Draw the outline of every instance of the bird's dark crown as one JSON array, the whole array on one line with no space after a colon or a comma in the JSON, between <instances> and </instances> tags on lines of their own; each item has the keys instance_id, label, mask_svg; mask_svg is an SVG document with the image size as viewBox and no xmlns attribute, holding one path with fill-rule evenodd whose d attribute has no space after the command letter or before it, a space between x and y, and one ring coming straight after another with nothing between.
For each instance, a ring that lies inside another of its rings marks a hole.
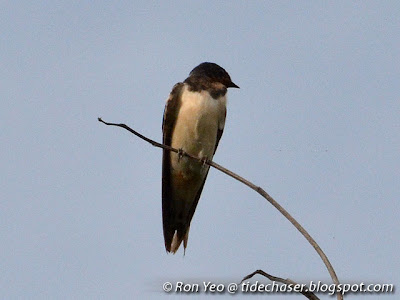
<instances>
[{"instance_id":1,"label":"bird's dark crown","mask_svg":"<svg viewBox=\"0 0 400 300\"><path fill-rule=\"evenodd\" d=\"M213 82L217 82L221 83L226 87L240 88L234 83L233 83L228 73L223 68L218 65L214 63L208 62L203 62L192 70L189 75L189 79L196 79L205 80Z\"/></svg>"}]
</instances>

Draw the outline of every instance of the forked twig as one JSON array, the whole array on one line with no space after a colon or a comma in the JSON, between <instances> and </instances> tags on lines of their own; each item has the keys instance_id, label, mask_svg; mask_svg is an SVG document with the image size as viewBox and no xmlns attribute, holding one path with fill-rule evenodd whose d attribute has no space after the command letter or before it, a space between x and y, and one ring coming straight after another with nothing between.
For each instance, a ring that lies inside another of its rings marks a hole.
<instances>
[{"instance_id":1,"label":"forked twig","mask_svg":"<svg viewBox=\"0 0 400 300\"><path fill-rule=\"evenodd\" d=\"M259 274L271 280L272 281L279 282L288 285L297 286L295 285L299 286L301 285L289 279L285 279L271 275L267 273L262 270L257 270L252 273L246 276L242 279L242 282L253 277L254 275ZM313 300L319 300L319 298L313 293L307 290L301 289L299 289L299 293L303 294L306 298Z\"/></svg>"},{"instance_id":2,"label":"forked twig","mask_svg":"<svg viewBox=\"0 0 400 300\"><path fill-rule=\"evenodd\" d=\"M231 171L212 161L207 159L206 160L199 158L184 151L176 149L167 145L162 144L155 141L146 137L124 124L111 123L103 121L100 117L98 120L106 125L113 126L121 127L127 130L142 139L148 142L154 146L174 152L179 153L183 156L189 157L193 159L207 164L241 182L249 187L258 193L263 197L270 203L293 224L296 228L307 240L311 244L315 250L319 255L327 268L333 281L336 285L340 284L334 269L331 264L329 260L325 254L313 238L309 234L287 211L266 192L260 187L255 185L249 181ZM342 300L343 298L342 294L337 291L337 299Z\"/></svg>"}]
</instances>

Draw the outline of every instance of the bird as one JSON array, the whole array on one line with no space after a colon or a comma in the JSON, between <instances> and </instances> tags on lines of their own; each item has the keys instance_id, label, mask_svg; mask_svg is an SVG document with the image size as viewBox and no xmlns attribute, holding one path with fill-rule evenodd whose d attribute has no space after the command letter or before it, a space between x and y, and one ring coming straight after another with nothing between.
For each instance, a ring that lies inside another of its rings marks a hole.
<instances>
[{"instance_id":1,"label":"bird","mask_svg":"<svg viewBox=\"0 0 400 300\"><path fill-rule=\"evenodd\" d=\"M164 144L180 150L178 153L163 149L162 168L162 209L164 242L167 253L176 253L183 241L184 253L186 252L190 225L192 219L204 186L210 167L204 163L182 156L182 151L203 159L212 159L218 146L224 129L226 114L227 88L240 88L231 79L228 73L216 63L204 62L194 68L183 82L175 84L165 104L162 128Z\"/></svg>"}]
</instances>

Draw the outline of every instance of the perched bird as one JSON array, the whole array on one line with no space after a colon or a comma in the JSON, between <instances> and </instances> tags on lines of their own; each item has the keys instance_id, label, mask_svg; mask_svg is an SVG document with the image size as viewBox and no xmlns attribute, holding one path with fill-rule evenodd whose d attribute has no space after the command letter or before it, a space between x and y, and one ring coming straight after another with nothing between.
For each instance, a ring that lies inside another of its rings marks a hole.
<instances>
[{"instance_id":1,"label":"perched bird","mask_svg":"<svg viewBox=\"0 0 400 300\"><path fill-rule=\"evenodd\" d=\"M193 69L183 83L178 83L173 87L165 106L163 122L163 143L191 154L200 158L212 159L223 132L226 116L227 88L239 88L231 79L228 73L216 63L204 62ZM210 166L173 152L163 150L162 178L162 201L163 229L166 251L175 253L182 242L186 250L190 224L200 197Z\"/></svg>"}]
</instances>

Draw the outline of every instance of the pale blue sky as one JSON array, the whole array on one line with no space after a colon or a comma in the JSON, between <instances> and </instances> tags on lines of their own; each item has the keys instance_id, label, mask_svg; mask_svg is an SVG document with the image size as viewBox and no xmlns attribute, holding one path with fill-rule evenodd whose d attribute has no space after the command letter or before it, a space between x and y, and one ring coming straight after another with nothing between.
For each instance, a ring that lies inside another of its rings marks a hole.
<instances>
[{"instance_id":1,"label":"pale blue sky","mask_svg":"<svg viewBox=\"0 0 400 300\"><path fill-rule=\"evenodd\" d=\"M400 149L400 5L398 1L159 1L3 1L0 5L0 118L1 122L0 257L0 299L131 299L135 296L157 299L168 297L162 290L162 282L169 281L229 283L259 268L276 275L303 282L322 280L329 282L329 276L319 257L292 225L259 195L215 170L211 170L192 223L186 254L167 255L164 248L161 219L161 152L121 129L107 127L96 121L99 116L108 121L125 123L154 139L161 140L161 123L165 100L174 84L185 79L192 68L204 61L216 62L227 70L241 90L230 90L226 128L214 160L260 185L288 210L315 238L331 260L342 282L394 283L399 289L400 279L399 157ZM278 299L296 299L302 296L282 295ZM383 295L372 295L368 299L380 299ZM348 299L365 297L350 295ZM201 294L201 298L216 296Z\"/></svg>"}]
</instances>

